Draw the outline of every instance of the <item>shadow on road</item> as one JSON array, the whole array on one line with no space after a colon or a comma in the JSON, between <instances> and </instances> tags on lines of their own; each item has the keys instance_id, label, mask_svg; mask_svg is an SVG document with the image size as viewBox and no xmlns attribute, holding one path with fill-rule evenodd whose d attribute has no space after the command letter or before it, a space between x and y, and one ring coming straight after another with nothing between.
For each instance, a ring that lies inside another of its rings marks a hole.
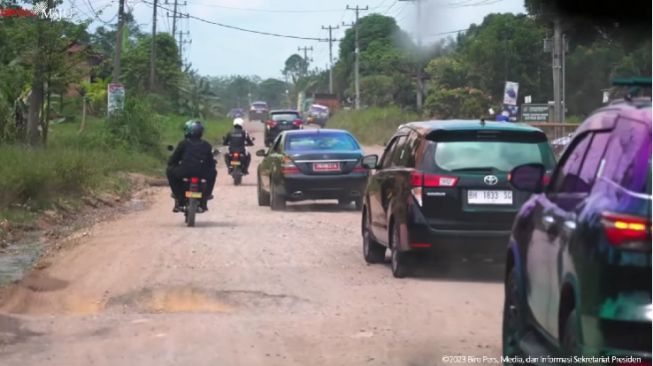
<instances>
[{"instance_id":1,"label":"shadow on road","mask_svg":"<svg viewBox=\"0 0 653 366\"><path fill-rule=\"evenodd\" d=\"M358 212L353 204L346 206L340 206L339 204L327 203L288 203L286 210L288 212Z\"/></svg>"},{"instance_id":2,"label":"shadow on road","mask_svg":"<svg viewBox=\"0 0 653 366\"><path fill-rule=\"evenodd\" d=\"M195 224L196 229L197 228L224 228L235 227L239 226L236 223L232 222L224 222L206 221L202 221L198 219Z\"/></svg>"},{"instance_id":3,"label":"shadow on road","mask_svg":"<svg viewBox=\"0 0 653 366\"><path fill-rule=\"evenodd\" d=\"M410 278L420 280L439 280L469 282L498 283L503 283L504 279L505 264L499 261L465 260L461 258L457 259L433 259L421 258L416 260ZM390 271L390 263L387 259L386 264Z\"/></svg>"}]
</instances>

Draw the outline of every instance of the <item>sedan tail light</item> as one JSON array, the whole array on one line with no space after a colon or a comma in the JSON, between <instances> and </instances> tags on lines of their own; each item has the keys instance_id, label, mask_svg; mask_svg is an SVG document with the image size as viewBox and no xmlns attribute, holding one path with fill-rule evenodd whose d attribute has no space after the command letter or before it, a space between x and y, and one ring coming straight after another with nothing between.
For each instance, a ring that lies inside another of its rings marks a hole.
<instances>
[{"instance_id":1,"label":"sedan tail light","mask_svg":"<svg viewBox=\"0 0 653 366\"><path fill-rule=\"evenodd\" d=\"M281 167L281 171L282 175L286 176L287 175L299 174L301 172L291 159L287 156L285 156L282 161Z\"/></svg>"},{"instance_id":2,"label":"sedan tail light","mask_svg":"<svg viewBox=\"0 0 653 366\"><path fill-rule=\"evenodd\" d=\"M602 214L602 222L606 236L612 245L626 249L650 249L651 237L651 221L647 218L607 212L602 213Z\"/></svg>"},{"instance_id":3,"label":"sedan tail light","mask_svg":"<svg viewBox=\"0 0 653 366\"><path fill-rule=\"evenodd\" d=\"M412 187L411 192L418 204L421 206L423 205L423 188L426 187L430 188L437 187L455 187L459 179L458 177L434 174L429 174L416 171L411 173L411 183Z\"/></svg>"}]
</instances>

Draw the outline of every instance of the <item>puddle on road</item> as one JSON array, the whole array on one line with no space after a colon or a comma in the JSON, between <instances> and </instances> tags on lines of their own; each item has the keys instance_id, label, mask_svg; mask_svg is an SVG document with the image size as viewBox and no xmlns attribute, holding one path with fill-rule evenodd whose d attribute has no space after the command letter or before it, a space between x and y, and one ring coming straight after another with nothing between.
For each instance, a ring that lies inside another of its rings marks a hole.
<instances>
[{"instance_id":1,"label":"puddle on road","mask_svg":"<svg viewBox=\"0 0 653 366\"><path fill-rule=\"evenodd\" d=\"M5 253L0 254L0 287L1 287L21 279L29 271L36 261L41 253L42 249L42 244L35 240L34 242L13 244L8 247Z\"/></svg>"},{"instance_id":2,"label":"puddle on road","mask_svg":"<svg viewBox=\"0 0 653 366\"><path fill-rule=\"evenodd\" d=\"M270 294L258 291L223 291L207 290L190 287L173 287L169 288L146 289L141 291L112 298L107 303L107 308L123 307L124 309L152 313L172 313L195 312L229 313L239 309L247 308L276 307L287 308L306 301L293 296Z\"/></svg>"}]
</instances>

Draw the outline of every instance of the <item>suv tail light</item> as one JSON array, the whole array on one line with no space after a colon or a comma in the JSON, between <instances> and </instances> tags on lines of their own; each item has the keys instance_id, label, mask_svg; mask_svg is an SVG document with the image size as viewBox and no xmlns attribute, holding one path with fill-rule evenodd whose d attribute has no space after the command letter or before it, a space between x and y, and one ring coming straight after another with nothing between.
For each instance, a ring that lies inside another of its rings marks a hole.
<instances>
[{"instance_id":1,"label":"suv tail light","mask_svg":"<svg viewBox=\"0 0 653 366\"><path fill-rule=\"evenodd\" d=\"M300 127L303 125L303 121L298 119L296 120L292 121L293 125Z\"/></svg>"},{"instance_id":2,"label":"suv tail light","mask_svg":"<svg viewBox=\"0 0 653 366\"><path fill-rule=\"evenodd\" d=\"M287 156L285 156L282 161L281 168L282 175L286 176L287 175L299 174L301 172L291 159Z\"/></svg>"},{"instance_id":3,"label":"suv tail light","mask_svg":"<svg viewBox=\"0 0 653 366\"><path fill-rule=\"evenodd\" d=\"M602 222L606 236L612 245L627 249L645 249L650 248L651 238L651 221L647 218L607 212L602 213Z\"/></svg>"},{"instance_id":4,"label":"suv tail light","mask_svg":"<svg viewBox=\"0 0 653 366\"><path fill-rule=\"evenodd\" d=\"M268 120L266 123L269 128L273 128L277 126L277 122L273 120Z\"/></svg>"},{"instance_id":5,"label":"suv tail light","mask_svg":"<svg viewBox=\"0 0 653 366\"><path fill-rule=\"evenodd\" d=\"M423 173L415 170L411 175L412 194L421 207L423 203L423 197L422 195L424 187L432 188L435 187L455 187L459 179L458 177L434 174Z\"/></svg>"}]
</instances>

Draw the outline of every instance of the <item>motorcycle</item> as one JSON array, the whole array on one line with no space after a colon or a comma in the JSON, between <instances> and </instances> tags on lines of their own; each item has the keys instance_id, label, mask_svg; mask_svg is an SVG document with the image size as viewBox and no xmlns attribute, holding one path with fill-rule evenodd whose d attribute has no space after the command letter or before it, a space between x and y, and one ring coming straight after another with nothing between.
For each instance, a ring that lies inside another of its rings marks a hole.
<instances>
[{"instance_id":1,"label":"motorcycle","mask_svg":"<svg viewBox=\"0 0 653 366\"><path fill-rule=\"evenodd\" d=\"M184 195L186 200L186 205L180 205L180 212L184 213L185 218L185 222L188 227L194 227L196 214L205 212L200 209L200 204L203 198L207 183L206 179L201 179L198 177L189 177L183 178L183 182L187 185ZM170 151L175 150L173 146L169 145L168 150ZM212 154L215 156L219 153L215 149ZM206 199L209 200L213 198L212 195ZM177 199L173 194L172 198Z\"/></svg>"},{"instance_id":2,"label":"motorcycle","mask_svg":"<svg viewBox=\"0 0 653 366\"><path fill-rule=\"evenodd\" d=\"M234 185L237 186L241 184L243 176L245 175L243 171L243 167L246 157L245 153L237 152L229 153L227 152L228 169L229 175L231 175L233 179ZM253 146L253 144L248 144L248 146ZM252 141L256 141L255 140L252 136Z\"/></svg>"},{"instance_id":3,"label":"motorcycle","mask_svg":"<svg viewBox=\"0 0 653 366\"><path fill-rule=\"evenodd\" d=\"M242 169L243 163L242 159L245 157L240 152L235 152L229 155L229 174L233 177L234 185L238 186L242 183L243 171Z\"/></svg>"}]
</instances>

